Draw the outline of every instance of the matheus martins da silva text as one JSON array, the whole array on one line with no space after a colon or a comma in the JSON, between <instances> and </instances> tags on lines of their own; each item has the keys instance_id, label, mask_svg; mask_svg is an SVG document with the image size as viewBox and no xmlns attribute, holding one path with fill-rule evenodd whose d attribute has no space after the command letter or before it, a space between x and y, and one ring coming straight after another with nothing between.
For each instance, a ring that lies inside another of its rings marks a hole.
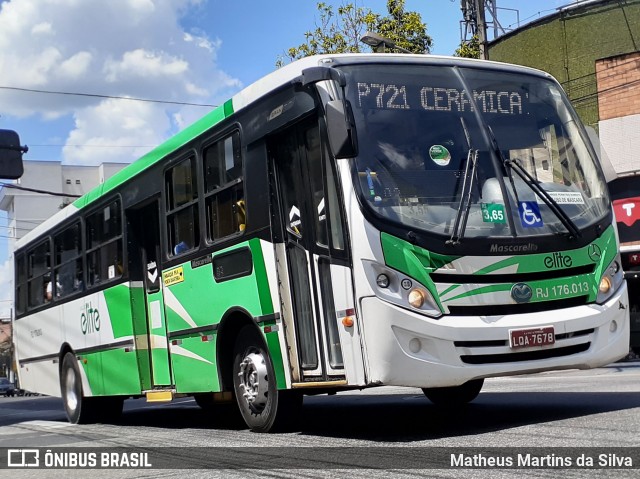
<instances>
[{"instance_id":1,"label":"matheus martins da silva text","mask_svg":"<svg viewBox=\"0 0 640 479\"><path fill-rule=\"evenodd\" d=\"M469 467L473 468L494 467L498 468L503 467L541 468L554 467L591 467L614 468L624 468L633 467L632 457L611 453L606 453L594 455L582 454L571 456L551 454L541 455L520 453L516 455L492 456L481 454L451 454L450 466L455 467Z\"/></svg>"}]
</instances>

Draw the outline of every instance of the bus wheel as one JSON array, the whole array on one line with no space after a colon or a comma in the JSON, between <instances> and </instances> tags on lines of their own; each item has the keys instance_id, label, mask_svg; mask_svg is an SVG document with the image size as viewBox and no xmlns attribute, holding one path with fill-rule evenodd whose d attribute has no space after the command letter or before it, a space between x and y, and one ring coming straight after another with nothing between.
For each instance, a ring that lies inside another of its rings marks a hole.
<instances>
[{"instance_id":1,"label":"bus wheel","mask_svg":"<svg viewBox=\"0 0 640 479\"><path fill-rule=\"evenodd\" d=\"M458 386L434 388L423 388L422 390L426 397L433 403L439 406L457 406L469 403L475 399L479 394L483 386L484 379L475 379Z\"/></svg>"},{"instance_id":2,"label":"bus wheel","mask_svg":"<svg viewBox=\"0 0 640 479\"><path fill-rule=\"evenodd\" d=\"M62 398L69 422L76 424L88 423L94 420L96 411L90 398L83 397L82 381L76 357L71 353L66 353L63 359L60 378Z\"/></svg>"},{"instance_id":3,"label":"bus wheel","mask_svg":"<svg viewBox=\"0 0 640 479\"><path fill-rule=\"evenodd\" d=\"M235 394L240 412L246 424L253 432L273 432L287 428L296 414L300 410L302 402L302 395L294 391L277 391L273 366L261 335L252 326L246 326L239 331L234 350L233 377Z\"/></svg>"}]
</instances>

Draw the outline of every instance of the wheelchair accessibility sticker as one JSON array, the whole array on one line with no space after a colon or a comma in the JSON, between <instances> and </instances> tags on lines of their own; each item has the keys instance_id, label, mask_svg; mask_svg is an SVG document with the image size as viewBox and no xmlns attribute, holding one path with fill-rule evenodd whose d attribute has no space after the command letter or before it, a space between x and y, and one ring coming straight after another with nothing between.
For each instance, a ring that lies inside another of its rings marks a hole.
<instances>
[{"instance_id":1,"label":"wheelchair accessibility sticker","mask_svg":"<svg viewBox=\"0 0 640 479\"><path fill-rule=\"evenodd\" d=\"M526 228L533 227L539 227L543 226L543 222L538 204L534 201L520 201L518 205L519 214L522 225Z\"/></svg>"}]
</instances>

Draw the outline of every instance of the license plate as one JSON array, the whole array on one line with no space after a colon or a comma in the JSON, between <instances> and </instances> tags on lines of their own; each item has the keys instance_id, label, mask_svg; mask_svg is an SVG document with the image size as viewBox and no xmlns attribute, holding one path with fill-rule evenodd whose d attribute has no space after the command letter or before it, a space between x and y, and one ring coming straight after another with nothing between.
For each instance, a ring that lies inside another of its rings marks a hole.
<instances>
[{"instance_id":1,"label":"license plate","mask_svg":"<svg viewBox=\"0 0 640 479\"><path fill-rule=\"evenodd\" d=\"M555 343L554 326L547 326L545 327L528 329L512 330L509 331L510 337L510 348L515 349L551 345Z\"/></svg>"}]
</instances>

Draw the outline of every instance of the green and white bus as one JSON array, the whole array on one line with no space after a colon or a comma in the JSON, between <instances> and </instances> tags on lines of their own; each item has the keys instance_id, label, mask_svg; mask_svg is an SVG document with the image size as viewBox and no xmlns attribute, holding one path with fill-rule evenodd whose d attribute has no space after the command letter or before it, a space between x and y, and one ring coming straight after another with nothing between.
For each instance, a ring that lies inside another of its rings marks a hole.
<instances>
[{"instance_id":1,"label":"green and white bus","mask_svg":"<svg viewBox=\"0 0 640 479\"><path fill-rule=\"evenodd\" d=\"M265 432L281 426L300 407L302 396L383 385L418 387L435 403L465 403L477 397L485 378L560 369L597 367L614 361L628 353L629 333L628 295L621 268L614 218L603 175L585 131L557 82L544 72L512 65L423 55L349 54L311 57L294 62L266 76L67 207L19 241L15 253L16 316L15 343L20 382L25 389L62 397L70 422L96 421L121 411L124 398L146 397L150 401L168 401L187 394L204 407L231 398L252 430Z\"/></svg>"}]
</instances>

